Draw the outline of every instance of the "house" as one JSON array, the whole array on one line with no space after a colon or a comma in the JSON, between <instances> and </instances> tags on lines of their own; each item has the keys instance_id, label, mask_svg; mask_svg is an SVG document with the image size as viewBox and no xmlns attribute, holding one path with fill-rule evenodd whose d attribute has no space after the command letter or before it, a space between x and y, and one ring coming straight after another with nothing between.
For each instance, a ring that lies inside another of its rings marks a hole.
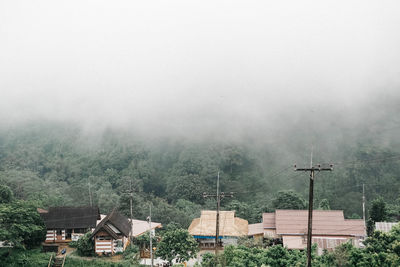
<instances>
[{"instance_id":1,"label":"house","mask_svg":"<svg viewBox=\"0 0 400 267\"><path fill-rule=\"evenodd\" d=\"M138 237L144 234L149 231L150 228L153 238L155 235L155 229L157 228L161 228L163 224L155 222L151 222L151 226L148 221L139 220L133 219L132 222L132 236L137 238ZM150 258L150 244L148 243L141 243L143 244L139 244L140 254L140 258Z\"/></svg>"},{"instance_id":2,"label":"house","mask_svg":"<svg viewBox=\"0 0 400 267\"><path fill-rule=\"evenodd\" d=\"M100 221L93 232L91 236L95 241L95 252L100 255L106 253L114 254L115 253L124 251L128 243L131 230L130 222L126 217L122 215L115 209Z\"/></svg>"},{"instance_id":3,"label":"house","mask_svg":"<svg viewBox=\"0 0 400 267\"><path fill-rule=\"evenodd\" d=\"M215 249L216 225L216 211L207 210L203 210L200 217L193 220L191 224L188 229L190 234L199 242L200 248L204 250L211 249ZM235 211L220 211L219 219L219 239L221 239L223 245L236 244L239 237L248 235L248 221L240 218L235 217Z\"/></svg>"},{"instance_id":4,"label":"house","mask_svg":"<svg viewBox=\"0 0 400 267\"><path fill-rule=\"evenodd\" d=\"M156 227L157 228L161 228L163 224L155 222L151 222L151 227L148 221L139 220L133 219L132 222L132 235L133 237L137 237L145 233L151 229L153 236L154 236Z\"/></svg>"},{"instance_id":5,"label":"house","mask_svg":"<svg viewBox=\"0 0 400 267\"><path fill-rule=\"evenodd\" d=\"M43 220L47 230L45 243L58 243L74 241L78 240L83 235L87 232L90 231L96 227L96 221L101 218L98 207L50 207L49 210L37 209Z\"/></svg>"},{"instance_id":6,"label":"house","mask_svg":"<svg viewBox=\"0 0 400 267\"><path fill-rule=\"evenodd\" d=\"M380 231L387 233L390 232L393 227L394 226L398 224L399 223L393 222L375 222L375 230Z\"/></svg>"},{"instance_id":7,"label":"house","mask_svg":"<svg viewBox=\"0 0 400 267\"><path fill-rule=\"evenodd\" d=\"M115 209L111 213L106 216L102 215L102 219L98 223L91 236L95 241L95 252L100 255L107 253L114 254L118 252L123 252L129 244L129 236L136 237L141 235L150 230L154 231L157 227L158 228L162 227L160 223L152 222L151 227L147 221L137 220L132 220L132 228L130 219L122 215Z\"/></svg>"},{"instance_id":8,"label":"house","mask_svg":"<svg viewBox=\"0 0 400 267\"><path fill-rule=\"evenodd\" d=\"M313 212L312 233L313 231L312 243L316 243L318 247L318 252L321 253L324 249L331 250L337 246L350 240L356 247L360 247L360 241L364 239L366 235L364 221L356 219L345 219L342 210L314 210ZM278 238L282 240L284 246L290 249L305 249L307 242L308 210L277 210L272 213L264 213L263 218L264 238Z\"/></svg>"},{"instance_id":9,"label":"house","mask_svg":"<svg viewBox=\"0 0 400 267\"><path fill-rule=\"evenodd\" d=\"M263 240L264 236L264 232L263 223L257 223L255 224L249 224L248 227L248 236L251 237L252 237L257 240Z\"/></svg>"}]
</instances>

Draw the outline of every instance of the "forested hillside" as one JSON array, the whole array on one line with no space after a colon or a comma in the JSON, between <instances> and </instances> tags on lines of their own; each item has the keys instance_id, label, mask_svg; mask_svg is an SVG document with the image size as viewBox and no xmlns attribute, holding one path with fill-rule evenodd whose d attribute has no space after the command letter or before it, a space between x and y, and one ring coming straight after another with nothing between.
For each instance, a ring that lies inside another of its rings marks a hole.
<instances>
[{"instance_id":1,"label":"forested hillside","mask_svg":"<svg viewBox=\"0 0 400 267\"><path fill-rule=\"evenodd\" d=\"M400 161L400 152L398 139L399 127L396 120L397 105L382 106L382 112L370 114L368 119L343 118L335 121L323 122L322 127L316 127L317 117L306 127L298 120L288 120L288 126L282 126L274 134L262 132L257 136L244 136L240 138L208 137L204 135L200 137L148 134L138 134L133 130L111 128L88 132L78 124L49 122L31 122L2 128L0 135L0 180L11 188L16 198L36 201L38 207L45 208L58 205L90 205L90 195L94 205L98 205L105 214L118 205L122 211L129 215L129 189L131 182L134 190L134 217L143 219L147 216L149 203L153 203L153 219L165 224L175 222L186 228L202 208L215 209L215 201L201 197L203 192L213 193L216 189L216 175L220 170L221 190L225 192L234 192L234 198L225 198L222 203L224 209L235 209L238 216L253 222L260 221L262 212L276 208L275 199L286 194L280 191L291 190L299 194L300 200L308 199L308 174L293 171L293 164L304 165L309 164L311 145L314 144L314 163L334 163L334 172L317 174L314 205L318 207L321 202L332 209L343 209L347 217L361 218L362 214L362 184L364 184L368 208L372 200L382 196L387 203L391 217L399 215Z\"/></svg>"}]
</instances>

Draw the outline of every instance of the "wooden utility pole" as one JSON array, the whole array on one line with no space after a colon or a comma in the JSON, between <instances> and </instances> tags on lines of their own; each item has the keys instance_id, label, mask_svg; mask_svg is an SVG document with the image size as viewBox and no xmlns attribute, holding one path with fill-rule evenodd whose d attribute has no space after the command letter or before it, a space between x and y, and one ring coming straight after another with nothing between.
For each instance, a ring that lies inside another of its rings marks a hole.
<instances>
[{"instance_id":1,"label":"wooden utility pole","mask_svg":"<svg viewBox=\"0 0 400 267\"><path fill-rule=\"evenodd\" d=\"M130 241L131 247L133 246L132 242L133 240L132 236L133 226L133 193L132 186L132 182L130 179L130 229L131 227L130 232Z\"/></svg>"},{"instance_id":2,"label":"wooden utility pole","mask_svg":"<svg viewBox=\"0 0 400 267\"><path fill-rule=\"evenodd\" d=\"M219 233L219 219L220 203L221 199L222 199L225 197L233 197L233 192L226 194L223 192L220 193L219 186L219 173L218 171L217 180L217 190L216 194L208 194L205 192L204 191L203 196L204 198L211 197L216 197L217 202L216 227L215 246L215 253L217 256L218 250L219 246L220 248Z\"/></svg>"},{"instance_id":3,"label":"wooden utility pole","mask_svg":"<svg viewBox=\"0 0 400 267\"><path fill-rule=\"evenodd\" d=\"M149 211L149 215L148 219L149 225L149 230L150 246L150 255L151 263L151 267L153 267L154 262L153 261L153 255L152 238L152 233L151 220L152 222L151 217L151 204L150 202Z\"/></svg>"},{"instance_id":4,"label":"wooden utility pole","mask_svg":"<svg viewBox=\"0 0 400 267\"><path fill-rule=\"evenodd\" d=\"M363 215L364 227L366 230L366 219L365 204L365 185L363 182L363 188L362 186L363 191L362 200L363 201L362 205L363 211Z\"/></svg>"},{"instance_id":5,"label":"wooden utility pole","mask_svg":"<svg viewBox=\"0 0 400 267\"><path fill-rule=\"evenodd\" d=\"M334 166L330 163L329 168L324 168L320 166L322 165L313 166L312 163L312 155L311 157L311 161L310 168L297 168L295 164L294 168L295 166L295 171L301 171L310 172L309 194L309 198L308 217L308 224L307 245L307 267L311 267L311 255L312 235L312 221L313 205L313 201L314 179L314 175L315 171L332 171Z\"/></svg>"}]
</instances>

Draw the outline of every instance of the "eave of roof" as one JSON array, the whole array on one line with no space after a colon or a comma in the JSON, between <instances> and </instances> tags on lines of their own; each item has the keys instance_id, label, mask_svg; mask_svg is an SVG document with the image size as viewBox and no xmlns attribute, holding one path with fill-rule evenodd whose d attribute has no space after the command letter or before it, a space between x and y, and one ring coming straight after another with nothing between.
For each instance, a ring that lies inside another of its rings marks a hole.
<instances>
[{"instance_id":1,"label":"eave of roof","mask_svg":"<svg viewBox=\"0 0 400 267\"><path fill-rule=\"evenodd\" d=\"M111 232L115 234L116 235L112 229L105 224L109 222L116 228L124 235L127 237L130 235L131 230L129 220L122 215L118 213L116 209L114 209L111 213L106 216L96 227L91 236L92 239L101 229L108 229L108 231L107 232L111 234Z\"/></svg>"}]
</instances>

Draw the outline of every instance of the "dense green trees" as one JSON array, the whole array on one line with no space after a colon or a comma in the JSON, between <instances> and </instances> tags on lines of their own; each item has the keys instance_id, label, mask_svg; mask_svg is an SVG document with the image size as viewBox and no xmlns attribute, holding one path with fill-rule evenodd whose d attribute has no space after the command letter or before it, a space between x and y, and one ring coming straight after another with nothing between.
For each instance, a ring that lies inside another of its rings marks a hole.
<instances>
[{"instance_id":1,"label":"dense green trees","mask_svg":"<svg viewBox=\"0 0 400 267\"><path fill-rule=\"evenodd\" d=\"M227 198L222 201L222 208L236 210L236 214L252 223L260 221L262 212L280 208L302 209L307 207L304 198L308 197L307 176L291 171L292 158L304 154L296 150L259 140L227 140L207 139L197 140L173 137L148 139L130 132L118 131L110 129L95 135L86 134L76 125L44 123L33 125L24 125L5 130L0 129L1 152L0 157L0 183L9 186L15 198L34 201L36 205L44 208L59 205L89 205L90 195L95 205L99 205L102 213L106 213L116 206L129 216L129 197L127 193L131 180L134 188L134 218L145 219L148 215L148 203L153 202L154 218L164 224L174 222L185 228L202 209L215 209L215 201L201 197L203 192L216 192L216 172L220 171L221 191L234 192L234 199ZM365 184L368 210L372 200L382 196L386 203L389 219L395 220L400 212L400 181L399 168L400 146L389 147L367 141L362 138L355 144L342 144L328 159L336 158L335 171L315 177L315 207L337 209L344 209L346 217L362 217L362 184Z\"/></svg>"},{"instance_id":2,"label":"dense green trees","mask_svg":"<svg viewBox=\"0 0 400 267\"><path fill-rule=\"evenodd\" d=\"M339 246L333 251L326 251L320 256L316 255L316 245L313 245L312 257L313 261L312 265L318 267L344 266L349 267L383 267L400 266L400 225L396 225L388 234L376 230L365 242L365 249L357 248L350 243L345 243ZM297 250L289 250L279 245L272 246L264 249L260 246L254 246L250 243L245 243L251 246L229 246L217 257L211 254L204 254L202 266L219 266L223 267L228 266L232 267L263 266L279 267L282 266L306 266L306 252Z\"/></svg>"},{"instance_id":3,"label":"dense green trees","mask_svg":"<svg viewBox=\"0 0 400 267\"><path fill-rule=\"evenodd\" d=\"M382 222L387 220L387 211L386 204L382 197L381 197L372 201L372 205L370 211L370 217L373 222Z\"/></svg>"},{"instance_id":4,"label":"dense green trees","mask_svg":"<svg viewBox=\"0 0 400 267\"><path fill-rule=\"evenodd\" d=\"M275 209L305 209L306 207L306 203L304 199L298 194L293 191L280 191L273 200L272 203L272 207Z\"/></svg>"},{"instance_id":5,"label":"dense green trees","mask_svg":"<svg viewBox=\"0 0 400 267\"><path fill-rule=\"evenodd\" d=\"M45 238L46 230L43 222L34 204L32 203L20 200L16 200L9 203L4 203L0 204L0 240L5 241L12 246L18 248L31 248L39 245Z\"/></svg>"},{"instance_id":6,"label":"dense green trees","mask_svg":"<svg viewBox=\"0 0 400 267\"><path fill-rule=\"evenodd\" d=\"M199 249L197 241L191 236L187 230L183 229L176 228L165 231L162 236L160 241L157 246L156 255L165 260L171 263L175 259L179 263L183 262L196 257Z\"/></svg>"},{"instance_id":7,"label":"dense green trees","mask_svg":"<svg viewBox=\"0 0 400 267\"><path fill-rule=\"evenodd\" d=\"M329 201L326 199L322 199L319 204L319 209L326 210L330 210L330 208Z\"/></svg>"},{"instance_id":8,"label":"dense green trees","mask_svg":"<svg viewBox=\"0 0 400 267\"><path fill-rule=\"evenodd\" d=\"M248 267L269 266L273 267L300 266L306 265L306 255L304 251L293 250L289 250L279 245L264 249L255 247L249 248L249 247L238 245L240 246L229 246L225 247L224 252L217 257L211 254L207 254L203 255L203 261L202 266L211 267L215 266L228 267Z\"/></svg>"},{"instance_id":9,"label":"dense green trees","mask_svg":"<svg viewBox=\"0 0 400 267\"><path fill-rule=\"evenodd\" d=\"M8 186L2 185L0 185L0 204L6 203L10 203L13 199L13 194L11 190Z\"/></svg>"},{"instance_id":10,"label":"dense green trees","mask_svg":"<svg viewBox=\"0 0 400 267\"><path fill-rule=\"evenodd\" d=\"M369 213L370 215L368 220L367 221L367 231L368 235L372 234L373 231L375 227L375 223L378 222L382 222L387 221L388 217L388 214L386 204L382 197L380 197L372 201L372 204Z\"/></svg>"}]
</instances>

